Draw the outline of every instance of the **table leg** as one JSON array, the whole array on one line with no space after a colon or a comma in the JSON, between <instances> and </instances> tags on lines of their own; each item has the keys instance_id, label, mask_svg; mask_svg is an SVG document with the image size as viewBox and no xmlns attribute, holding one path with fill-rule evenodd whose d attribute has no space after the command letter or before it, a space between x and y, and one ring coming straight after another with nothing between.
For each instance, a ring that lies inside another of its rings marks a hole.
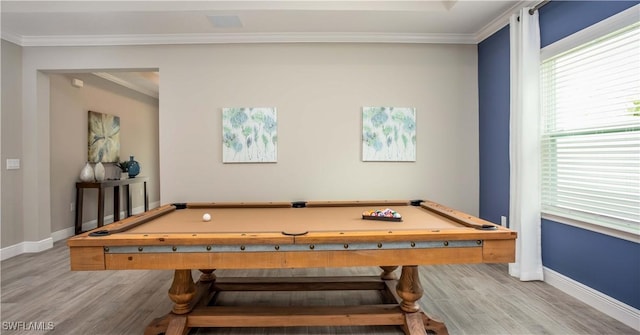
<instances>
[{"instance_id":1,"label":"table leg","mask_svg":"<svg viewBox=\"0 0 640 335\"><path fill-rule=\"evenodd\" d=\"M178 315L173 313L169 313L168 315L156 319L151 322L144 331L144 335L186 335L190 332L190 327L188 327L188 319L187 315Z\"/></svg>"},{"instance_id":2,"label":"table leg","mask_svg":"<svg viewBox=\"0 0 640 335\"><path fill-rule=\"evenodd\" d=\"M423 324L425 329L431 333L439 335L447 335L449 334L445 324L442 320L438 319L434 319L432 316L427 316L426 314L422 314L422 318Z\"/></svg>"},{"instance_id":3,"label":"table leg","mask_svg":"<svg viewBox=\"0 0 640 335\"><path fill-rule=\"evenodd\" d=\"M144 198L144 208L145 212L149 210L149 201L147 189L147 181L143 182Z\"/></svg>"},{"instance_id":4,"label":"table leg","mask_svg":"<svg viewBox=\"0 0 640 335\"><path fill-rule=\"evenodd\" d=\"M80 234L82 231L82 225L83 203L83 188L78 188L77 186L76 191L76 203L75 224L75 234Z\"/></svg>"},{"instance_id":5,"label":"table leg","mask_svg":"<svg viewBox=\"0 0 640 335\"><path fill-rule=\"evenodd\" d=\"M98 212L97 223L97 227L102 227L104 224L104 188L100 187L98 189Z\"/></svg>"},{"instance_id":6,"label":"table leg","mask_svg":"<svg viewBox=\"0 0 640 335\"><path fill-rule=\"evenodd\" d=\"M120 219L120 188L118 185L114 186L113 195L113 200L114 222L119 221Z\"/></svg>"},{"instance_id":7,"label":"table leg","mask_svg":"<svg viewBox=\"0 0 640 335\"><path fill-rule=\"evenodd\" d=\"M213 272L216 270L214 269L201 269L198 271L202 272L202 273L199 279L200 282L212 282L216 280L216 276Z\"/></svg>"},{"instance_id":8,"label":"table leg","mask_svg":"<svg viewBox=\"0 0 640 335\"><path fill-rule=\"evenodd\" d=\"M187 316L183 315L179 315L172 318L171 319L166 330L165 335L187 335L190 329L187 325Z\"/></svg>"},{"instance_id":9,"label":"table leg","mask_svg":"<svg viewBox=\"0 0 640 335\"><path fill-rule=\"evenodd\" d=\"M428 330L430 333L440 335L448 335L448 331L443 321L432 317L420 311L420 307L417 302L422 296L424 291L421 285L419 275L419 271L417 266L403 266L400 279L396 287L396 291L398 295L402 300L399 307L405 312L405 324L403 328L406 334L424 334Z\"/></svg>"},{"instance_id":10,"label":"table leg","mask_svg":"<svg viewBox=\"0 0 640 335\"><path fill-rule=\"evenodd\" d=\"M175 303L171 312L164 316L154 320L146 327L144 335L155 335L186 334L189 332L188 322L189 313L195 309L206 307L208 302L211 297L211 289L216 277L213 273L214 269L200 270L202 273L197 284L193 282L191 270L175 270L173 282L168 292L170 299Z\"/></svg>"},{"instance_id":11,"label":"table leg","mask_svg":"<svg viewBox=\"0 0 640 335\"><path fill-rule=\"evenodd\" d=\"M422 294L417 266L405 266L402 271L402 276L399 280L391 279L382 281L392 306L372 306L318 307L275 307L271 306L261 307L215 306L215 298L219 292L230 291L242 291L249 292L257 290L276 291L296 291L321 284L333 284L320 290L339 290L356 286L346 285L357 283L338 281L334 278L315 281L302 280L286 281L279 280L255 281L233 281L217 280L213 269L202 269L198 282L194 284L191 270L175 270L174 278L168 295L175 304L170 313L151 322L145 331L145 335L160 335L187 334L190 327L204 327L291 326L314 326L331 325L335 326L370 325L400 325L406 335L423 335L427 334L448 335L446 327L443 323L430 317L421 311L417 303ZM379 280L366 276L355 290L364 290L379 289ZM396 266L385 266L382 276L388 278ZM273 283L282 285L274 288Z\"/></svg>"},{"instance_id":12,"label":"table leg","mask_svg":"<svg viewBox=\"0 0 640 335\"><path fill-rule=\"evenodd\" d=\"M396 273L394 272L399 266L379 266L383 271L380 275L380 279L385 282L384 289L380 290L380 294L382 299L385 304L397 304L400 300L395 291L397 280L398 279Z\"/></svg>"},{"instance_id":13,"label":"table leg","mask_svg":"<svg viewBox=\"0 0 640 335\"><path fill-rule=\"evenodd\" d=\"M130 194L130 186L128 185L124 185L126 209L126 217L131 217L132 205Z\"/></svg>"},{"instance_id":14,"label":"table leg","mask_svg":"<svg viewBox=\"0 0 640 335\"><path fill-rule=\"evenodd\" d=\"M172 311L176 314L183 314L188 313L191 309L190 304L196 293L196 287L192 277L191 270L177 269L179 270L175 270L173 282L168 292L170 298L174 303Z\"/></svg>"},{"instance_id":15,"label":"table leg","mask_svg":"<svg viewBox=\"0 0 640 335\"><path fill-rule=\"evenodd\" d=\"M198 281L196 284L197 297L193 300L198 300L198 306L205 307L211 304L214 304L217 297L217 292L215 288L215 283L217 276L213 273L216 269L200 269L201 274ZM203 287L207 289L205 291Z\"/></svg>"},{"instance_id":16,"label":"table leg","mask_svg":"<svg viewBox=\"0 0 640 335\"><path fill-rule=\"evenodd\" d=\"M379 277L383 280L396 280L397 278L396 274L393 272L399 267L397 266L380 266L380 267L383 271L383 273Z\"/></svg>"},{"instance_id":17,"label":"table leg","mask_svg":"<svg viewBox=\"0 0 640 335\"><path fill-rule=\"evenodd\" d=\"M423 289L420 282L418 269L417 266L402 266L401 276L396 288L397 293L403 299L400 306L403 311L409 313L414 313L420 311L420 308L417 302L423 295Z\"/></svg>"}]
</instances>

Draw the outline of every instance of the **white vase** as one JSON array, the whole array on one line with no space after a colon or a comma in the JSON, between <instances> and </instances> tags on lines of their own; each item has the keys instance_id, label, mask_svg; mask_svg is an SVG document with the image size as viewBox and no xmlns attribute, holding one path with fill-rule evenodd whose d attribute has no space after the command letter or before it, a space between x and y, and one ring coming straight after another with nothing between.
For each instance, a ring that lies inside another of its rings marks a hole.
<instances>
[{"instance_id":1,"label":"white vase","mask_svg":"<svg viewBox=\"0 0 640 335\"><path fill-rule=\"evenodd\" d=\"M83 168L80 173L80 180L84 182L93 182L94 180L94 171L90 164L87 162L85 166Z\"/></svg>"},{"instance_id":2,"label":"white vase","mask_svg":"<svg viewBox=\"0 0 640 335\"><path fill-rule=\"evenodd\" d=\"M94 170L94 174L96 181L100 182L105 180L105 169L102 163L100 162L99 162L95 164Z\"/></svg>"}]
</instances>

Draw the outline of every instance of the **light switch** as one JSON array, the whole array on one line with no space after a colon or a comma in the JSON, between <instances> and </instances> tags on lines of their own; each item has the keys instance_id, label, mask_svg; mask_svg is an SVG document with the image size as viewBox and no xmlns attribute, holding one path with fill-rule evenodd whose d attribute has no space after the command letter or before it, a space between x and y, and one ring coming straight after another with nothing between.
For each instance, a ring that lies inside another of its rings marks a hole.
<instances>
[{"instance_id":1,"label":"light switch","mask_svg":"<svg viewBox=\"0 0 640 335\"><path fill-rule=\"evenodd\" d=\"M20 169L20 159L7 159L6 162L6 169L9 170L13 170Z\"/></svg>"}]
</instances>

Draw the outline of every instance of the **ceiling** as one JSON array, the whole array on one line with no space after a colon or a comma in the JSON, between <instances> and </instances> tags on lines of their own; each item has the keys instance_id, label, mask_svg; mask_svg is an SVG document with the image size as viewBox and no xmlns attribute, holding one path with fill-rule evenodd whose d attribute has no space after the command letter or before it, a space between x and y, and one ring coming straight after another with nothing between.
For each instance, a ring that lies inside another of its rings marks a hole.
<instances>
[{"instance_id":1,"label":"ceiling","mask_svg":"<svg viewBox=\"0 0 640 335\"><path fill-rule=\"evenodd\" d=\"M347 42L454 43L476 44L506 24L508 15L518 8L535 4L536 1L441 0L395 1L374 0L328 1L298 0L278 1L214 1L3 1L1 3L1 28L2 38L22 46L119 45L162 44L294 42Z\"/></svg>"},{"instance_id":2,"label":"ceiling","mask_svg":"<svg viewBox=\"0 0 640 335\"><path fill-rule=\"evenodd\" d=\"M265 0L251 1L238 0L232 1L81 1L9 1L1 0L1 38L24 47L39 46L151 45L159 44L339 42L364 43L439 43L476 44L505 25L510 15L520 8L535 5L538 1L475 0L424 0L412 1L356 0L346 1L334 0L324 1L302 0L269 1ZM95 75L156 98L158 94L158 72L108 72Z\"/></svg>"}]
</instances>

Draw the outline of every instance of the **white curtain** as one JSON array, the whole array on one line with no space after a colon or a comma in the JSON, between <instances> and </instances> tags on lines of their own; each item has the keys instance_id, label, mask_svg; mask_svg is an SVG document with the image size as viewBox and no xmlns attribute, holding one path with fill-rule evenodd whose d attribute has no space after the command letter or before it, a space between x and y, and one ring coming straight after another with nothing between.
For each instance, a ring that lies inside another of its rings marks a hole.
<instances>
[{"instance_id":1,"label":"white curtain","mask_svg":"<svg viewBox=\"0 0 640 335\"><path fill-rule=\"evenodd\" d=\"M539 94L540 42L538 16L537 10L533 15L529 14L529 7L512 16L510 22L510 207L510 227L518 232L516 243L516 262L509 265L509 274L523 281L543 280L541 255L540 178L540 110Z\"/></svg>"}]
</instances>

